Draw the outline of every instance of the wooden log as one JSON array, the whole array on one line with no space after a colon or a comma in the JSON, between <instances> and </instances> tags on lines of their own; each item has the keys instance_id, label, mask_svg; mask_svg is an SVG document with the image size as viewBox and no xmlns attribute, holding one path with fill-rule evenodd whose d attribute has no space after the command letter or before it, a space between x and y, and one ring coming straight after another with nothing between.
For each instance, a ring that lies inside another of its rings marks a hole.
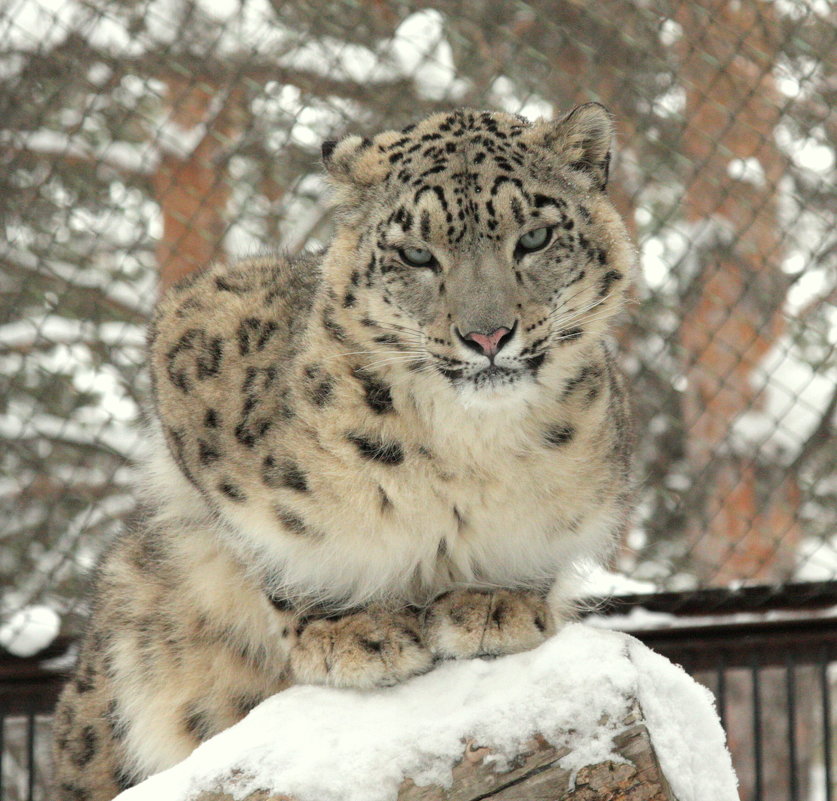
<instances>
[{"instance_id":1,"label":"wooden log","mask_svg":"<svg viewBox=\"0 0 837 801\"><path fill-rule=\"evenodd\" d=\"M404 781L397 796L398 801L617 801L676 801L657 759L639 704L634 701L624 720L624 730L613 738L613 751L625 762L607 761L582 767L576 773L558 764L571 753L569 748L555 748L539 735L524 745L506 770L497 770L491 761L492 751L473 741L465 743L461 760L452 768L452 787L418 786L409 778ZM245 801L297 801L291 796L258 791L246 796ZM199 794L194 801L236 801L231 793L214 791Z\"/></svg>"},{"instance_id":2,"label":"wooden log","mask_svg":"<svg viewBox=\"0 0 837 801\"><path fill-rule=\"evenodd\" d=\"M625 721L625 730L614 738L614 752L627 761L623 763L608 761L582 767L574 778L571 771L558 763L571 752L566 748L555 748L539 735L528 743L514 760L509 771L496 771L486 759L492 752L474 743L467 744L462 759L453 769L453 784L451 788L418 787L407 779L398 795L398 801L474 801L488 799L495 801L601 801L618 798L624 801L675 801L657 760L638 704L634 704Z\"/></svg>"}]
</instances>

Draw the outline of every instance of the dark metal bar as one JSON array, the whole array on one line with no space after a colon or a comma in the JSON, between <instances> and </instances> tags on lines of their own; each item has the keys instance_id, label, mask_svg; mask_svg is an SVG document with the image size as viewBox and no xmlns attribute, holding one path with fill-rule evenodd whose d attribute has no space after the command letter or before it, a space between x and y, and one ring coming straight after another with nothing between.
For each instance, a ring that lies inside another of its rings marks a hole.
<instances>
[{"instance_id":1,"label":"dark metal bar","mask_svg":"<svg viewBox=\"0 0 837 801\"><path fill-rule=\"evenodd\" d=\"M820 681L822 702L823 738L823 758L825 777L825 801L832 801L833 796L832 789L832 771L831 737L830 690L828 678L829 655L829 649L826 645L823 649L822 658L819 665Z\"/></svg>"},{"instance_id":2,"label":"dark metal bar","mask_svg":"<svg viewBox=\"0 0 837 801\"><path fill-rule=\"evenodd\" d=\"M727 668L725 651L719 652L718 665L716 671L717 684L716 693L717 708L720 721L722 727L726 732L726 672Z\"/></svg>"},{"instance_id":3,"label":"dark metal bar","mask_svg":"<svg viewBox=\"0 0 837 801\"><path fill-rule=\"evenodd\" d=\"M5 716L0 713L0 799L4 798L3 778L4 762L5 738L4 736L5 732Z\"/></svg>"},{"instance_id":4,"label":"dark metal bar","mask_svg":"<svg viewBox=\"0 0 837 801\"><path fill-rule=\"evenodd\" d=\"M753 717L753 744L754 766L754 798L760 800L763 796L763 786L762 782L763 774L762 729L762 716L760 692L760 670L757 664L751 667L752 685Z\"/></svg>"},{"instance_id":5,"label":"dark metal bar","mask_svg":"<svg viewBox=\"0 0 837 801\"><path fill-rule=\"evenodd\" d=\"M786 653L793 652L796 658L796 664L819 664L823 644L837 645L837 617L818 617L787 620L769 620L741 623L718 622L707 625L681 626L657 630L629 631L647 645L678 663L689 661L694 669L714 671L717 665L717 652L722 649L726 652L727 667L750 668L754 665L784 667Z\"/></svg>"},{"instance_id":6,"label":"dark metal bar","mask_svg":"<svg viewBox=\"0 0 837 801\"><path fill-rule=\"evenodd\" d=\"M686 592L668 592L626 595L604 598L590 599L590 603L585 602L585 607L604 614L625 613L637 605L652 611L668 612L683 615L703 615L779 609L825 608L837 604L837 581L791 583L782 585L762 585L741 587L736 589L724 588L697 590Z\"/></svg>"},{"instance_id":7,"label":"dark metal bar","mask_svg":"<svg viewBox=\"0 0 837 801\"><path fill-rule=\"evenodd\" d=\"M796 697L795 664L793 654L789 653L787 656L786 669L787 728L788 734L789 786L789 801L797 801L799 793L797 770L796 725Z\"/></svg>"},{"instance_id":8,"label":"dark metal bar","mask_svg":"<svg viewBox=\"0 0 837 801\"><path fill-rule=\"evenodd\" d=\"M26 743L28 772L27 797L27 801L34 801L35 781L36 772L35 757L35 716L33 712L27 716L27 735Z\"/></svg>"},{"instance_id":9,"label":"dark metal bar","mask_svg":"<svg viewBox=\"0 0 837 801\"><path fill-rule=\"evenodd\" d=\"M58 656L65 657L70 655L74 646L72 638L61 637L59 643L55 643L34 657L21 658L10 654L0 649L0 715L50 714L64 684L69 677L69 673L44 667L44 662Z\"/></svg>"}]
</instances>

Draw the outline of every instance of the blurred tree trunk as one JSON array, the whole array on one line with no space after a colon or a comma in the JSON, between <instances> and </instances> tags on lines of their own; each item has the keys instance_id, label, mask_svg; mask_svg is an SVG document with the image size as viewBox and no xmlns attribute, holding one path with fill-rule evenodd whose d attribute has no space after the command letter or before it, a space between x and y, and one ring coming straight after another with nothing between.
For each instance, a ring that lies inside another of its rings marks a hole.
<instances>
[{"instance_id":1,"label":"blurred tree trunk","mask_svg":"<svg viewBox=\"0 0 837 801\"><path fill-rule=\"evenodd\" d=\"M693 560L702 583L724 584L734 580L774 580L786 577L791 567L788 558L800 536L797 521L799 493L792 479L778 480L775 471L763 471L754 456L758 448L736 448L732 435L734 423L748 410L759 408L759 387L752 382L757 366L783 332L782 308L787 285L781 271L782 237L778 219L778 184L785 166L773 135L781 114L781 102L772 73L779 47L773 4L757 0L733 4L715 0L680 5L682 76L686 91L685 126L682 137L682 153L694 167L685 185L684 214L691 227L691 251L681 267L689 272L680 337L685 378L684 411L689 458L696 479L690 529ZM751 177L734 178L740 168L747 168Z\"/></svg>"},{"instance_id":2,"label":"blurred tree trunk","mask_svg":"<svg viewBox=\"0 0 837 801\"><path fill-rule=\"evenodd\" d=\"M686 90L685 125L682 136L682 153L693 167L685 185L684 215L691 227L690 252L683 261L684 307L679 337L686 388L683 394L686 447L693 478L687 527L692 567L702 585L744 580L773 581L788 579L800 533L797 514L801 495L792 472L758 463L759 442L737 444L732 432L739 416L760 406L759 387L754 384L756 368L783 332L782 308L787 287L781 271L783 242L778 217L778 184L785 167L773 134L781 114L781 100L772 75L780 44L774 6L761 0L732 3L721 0L700 0L679 5L681 77ZM755 689L747 675L730 675L727 714L730 748L739 767L741 799L765 801L788 797L787 731L778 723L786 717L782 674L764 674L759 691L761 706L761 777L755 776L752 754L754 717L750 699Z\"/></svg>"},{"instance_id":3,"label":"blurred tree trunk","mask_svg":"<svg viewBox=\"0 0 837 801\"><path fill-rule=\"evenodd\" d=\"M156 246L162 290L194 270L205 266L222 254L223 239L228 226L227 205L232 191L227 172L226 150L240 128L240 92L224 90L205 81L171 76L166 80L165 111L166 122L158 133L161 156L158 168L153 178L154 194L160 206L163 219L163 233Z\"/></svg>"}]
</instances>

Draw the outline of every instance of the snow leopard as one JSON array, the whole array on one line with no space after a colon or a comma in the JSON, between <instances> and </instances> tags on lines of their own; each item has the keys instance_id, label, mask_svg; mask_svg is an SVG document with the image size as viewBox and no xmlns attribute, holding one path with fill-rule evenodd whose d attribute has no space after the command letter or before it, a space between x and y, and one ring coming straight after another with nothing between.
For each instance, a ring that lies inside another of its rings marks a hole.
<instances>
[{"instance_id":1,"label":"snow leopard","mask_svg":"<svg viewBox=\"0 0 837 801\"><path fill-rule=\"evenodd\" d=\"M606 561L629 520L633 495L631 414L609 335L634 271L634 247L606 191L614 125L606 108L589 102L560 117L531 122L515 114L464 109L438 113L403 129L325 142L321 151L335 206L335 234L326 249L292 258L273 253L205 267L166 292L158 304L147 340L154 412L143 482L146 514L110 546L97 567L91 617L75 670L58 703L55 719L56 800L102 801L186 757L198 744L237 722L262 700L295 684L381 689L429 670L440 660L499 656L537 647L570 616L579 563Z\"/></svg>"}]
</instances>

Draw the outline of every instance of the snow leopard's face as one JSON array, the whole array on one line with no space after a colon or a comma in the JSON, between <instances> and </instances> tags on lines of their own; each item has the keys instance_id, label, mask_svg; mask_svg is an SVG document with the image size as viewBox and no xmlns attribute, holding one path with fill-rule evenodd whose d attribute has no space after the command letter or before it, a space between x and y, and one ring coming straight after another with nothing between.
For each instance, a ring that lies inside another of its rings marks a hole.
<instances>
[{"instance_id":1,"label":"snow leopard's face","mask_svg":"<svg viewBox=\"0 0 837 801\"><path fill-rule=\"evenodd\" d=\"M369 141L353 137L325 150L327 165L334 178L343 182L344 223L339 235L350 236L360 256L348 278L340 304L361 316L373 342L392 364L415 370L435 370L458 389L468 392L516 387L535 380L542 365L598 335L619 306L632 260L626 234L604 192L612 131L607 113L598 105L583 106L558 123L529 124L511 115L466 111L434 116L405 131L384 133Z\"/></svg>"}]
</instances>

